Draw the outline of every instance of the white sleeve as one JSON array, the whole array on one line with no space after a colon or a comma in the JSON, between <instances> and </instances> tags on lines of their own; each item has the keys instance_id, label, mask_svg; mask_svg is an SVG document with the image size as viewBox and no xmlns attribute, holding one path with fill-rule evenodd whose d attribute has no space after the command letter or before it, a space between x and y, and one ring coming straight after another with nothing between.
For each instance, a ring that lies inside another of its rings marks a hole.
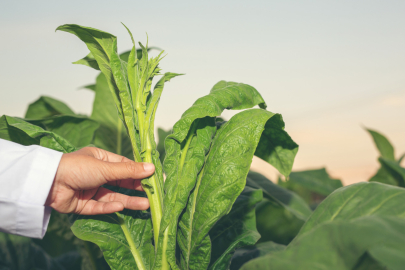
<instances>
[{"instance_id":1,"label":"white sleeve","mask_svg":"<svg viewBox=\"0 0 405 270\"><path fill-rule=\"evenodd\" d=\"M63 153L36 145L26 146L0 139L0 231L8 233L20 235L33 238L43 238L47 228L52 208L44 206L51 187L61 158Z\"/></svg>"}]
</instances>

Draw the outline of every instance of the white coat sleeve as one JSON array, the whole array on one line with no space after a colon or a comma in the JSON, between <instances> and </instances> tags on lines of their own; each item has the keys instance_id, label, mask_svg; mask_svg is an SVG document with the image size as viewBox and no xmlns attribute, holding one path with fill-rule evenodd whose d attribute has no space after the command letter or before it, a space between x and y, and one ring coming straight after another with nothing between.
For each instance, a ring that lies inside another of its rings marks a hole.
<instances>
[{"instance_id":1,"label":"white coat sleeve","mask_svg":"<svg viewBox=\"0 0 405 270\"><path fill-rule=\"evenodd\" d=\"M43 238L47 228L51 211L50 207L44 206L54 179L62 154L61 152L56 151L36 145L26 146L0 139L0 231L8 233L20 235L33 238Z\"/></svg>"}]
</instances>

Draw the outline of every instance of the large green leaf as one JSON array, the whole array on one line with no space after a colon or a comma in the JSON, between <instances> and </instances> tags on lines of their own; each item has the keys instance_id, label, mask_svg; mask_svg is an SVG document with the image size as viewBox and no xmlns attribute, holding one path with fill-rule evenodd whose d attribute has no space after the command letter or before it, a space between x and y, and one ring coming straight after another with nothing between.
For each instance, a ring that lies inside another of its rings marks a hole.
<instances>
[{"instance_id":1,"label":"large green leaf","mask_svg":"<svg viewBox=\"0 0 405 270\"><path fill-rule=\"evenodd\" d=\"M215 270L229 269L230 262L235 249L245 246L254 245L260 237L260 235L256 228L255 205L263 199L262 190L258 189L253 189L249 187L245 187L241 194L235 201L230 212L219 220L211 230L209 233L212 245L211 260L209 269Z\"/></svg>"},{"instance_id":2,"label":"large green leaf","mask_svg":"<svg viewBox=\"0 0 405 270\"><path fill-rule=\"evenodd\" d=\"M98 245L103 253L105 259L112 269L138 269L131 251L130 246L123 231L123 226L128 230L132 240L135 244L146 269L152 269L154 261L154 248L152 244L153 233L151 220L149 212L125 210L118 215L114 214L93 216L79 216L72 227L73 234L83 240L89 241ZM123 189L119 189L120 192L132 196L145 196L139 192L127 190Z\"/></svg>"},{"instance_id":3,"label":"large green leaf","mask_svg":"<svg viewBox=\"0 0 405 270\"><path fill-rule=\"evenodd\" d=\"M369 183L365 182L361 182L356 184L355 184L338 189L324 200L318 207L304 225L299 234L302 235L319 225L323 223L330 222L336 220L349 220L360 217L373 215L383 217L392 216L405 218L405 189L397 187L374 182Z\"/></svg>"},{"instance_id":4,"label":"large green leaf","mask_svg":"<svg viewBox=\"0 0 405 270\"><path fill-rule=\"evenodd\" d=\"M244 265L241 269L276 270L284 270L309 269L313 270L330 269L339 270L360 269L387 269L398 270L402 269L405 264L405 219L393 217L366 216L354 219L349 221L339 220L324 223L302 235L298 240L293 242L283 251L276 252L253 260ZM371 256L373 260L364 261L365 254ZM364 267L367 262L367 268Z\"/></svg>"},{"instance_id":5,"label":"large green leaf","mask_svg":"<svg viewBox=\"0 0 405 270\"><path fill-rule=\"evenodd\" d=\"M76 148L66 140L57 134L53 132L45 130L38 126L29 123L21 119L3 115L0 119L0 138L15 142L24 145L32 145L34 144L43 146L48 148L66 153L72 152L76 150Z\"/></svg>"},{"instance_id":6,"label":"large green leaf","mask_svg":"<svg viewBox=\"0 0 405 270\"><path fill-rule=\"evenodd\" d=\"M400 249L405 249L405 189L378 183L367 183L363 182L338 189L325 199L313 213L303 227L298 235L289 245L285 251L274 253L270 256L257 259L246 264L242 269L352 269L365 269L367 264L374 266L385 266L389 269L402 269L397 267L405 262L404 252Z\"/></svg>"},{"instance_id":7,"label":"large green leaf","mask_svg":"<svg viewBox=\"0 0 405 270\"><path fill-rule=\"evenodd\" d=\"M387 138L380 133L374 130L369 129L365 129L369 132L373 139L376 146L380 153L381 157L385 158L389 160L395 161L395 158L394 149L392 145Z\"/></svg>"},{"instance_id":8,"label":"large green leaf","mask_svg":"<svg viewBox=\"0 0 405 270\"><path fill-rule=\"evenodd\" d=\"M262 256L270 254L274 252L284 250L286 246L269 241L257 244L253 246L244 247L244 248L237 249L232 258L231 264L230 266L230 270L236 270L240 269L242 265L251 260Z\"/></svg>"},{"instance_id":9,"label":"large green leaf","mask_svg":"<svg viewBox=\"0 0 405 270\"><path fill-rule=\"evenodd\" d=\"M283 128L283 122L279 115L260 109L252 109L237 114L221 127L215 136L204 166L198 178L195 188L192 192L185 211L181 217L179 223L178 243L180 248L180 259L181 267L185 269L203 269L208 265L210 258L211 243L208 233L218 220L229 212L234 202L245 186L247 174L254 154L257 148L262 148L257 144L262 143L261 134L269 134L266 129ZM269 155L273 151L285 151L282 147L278 148L270 147L267 152L261 151L260 157ZM271 139L274 145L282 145L279 141L285 141L285 137L276 136ZM289 151L296 151L295 147ZM278 135L283 133L274 132Z\"/></svg>"},{"instance_id":10,"label":"large green leaf","mask_svg":"<svg viewBox=\"0 0 405 270\"><path fill-rule=\"evenodd\" d=\"M249 172L247 179L246 185L255 188L259 188L263 190L264 199L256 208L257 229L262 236L259 242L273 241L282 244L288 244L298 233L301 227L312 212L307 204L303 199L293 192L273 183L261 174L253 172Z\"/></svg>"},{"instance_id":11,"label":"large green leaf","mask_svg":"<svg viewBox=\"0 0 405 270\"><path fill-rule=\"evenodd\" d=\"M99 124L95 121L86 117L81 116L67 115L59 115L55 116L37 120L25 120L30 123L41 127L46 130L50 131L60 136L69 142L77 148L81 148L90 145L93 141L95 131L99 128Z\"/></svg>"},{"instance_id":12,"label":"large green leaf","mask_svg":"<svg viewBox=\"0 0 405 270\"><path fill-rule=\"evenodd\" d=\"M176 267L175 251L176 247L177 222L180 214L186 205L190 192L195 185L197 176L204 163L205 157L209 150L212 138L216 132L215 118L221 114L224 109L239 109L250 108L257 105L265 107L264 101L256 89L248 85L238 83L221 81L212 88L210 94L199 99L183 114L181 119L174 125L172 134L167 137L165 142L166 154L164 166L167 177L165 184L164 210L161 225L161 235L167 228L168 240L167 254L172 268Z\"/></svg>"},{"instance_id":13,"label":"large green leaf","mask_svg":"<svg viewBox=\"0 0 405 270\"><path fill-rule=\"evenodd\" d=\"M46 96L41 96L39 99L29 105L28 109L25 115L25 118L34 119L39 119L46 118L51 116L64 114L67 115L75 115L75 113L64 103L56 99Z\"/></svg>"}]
</instances>

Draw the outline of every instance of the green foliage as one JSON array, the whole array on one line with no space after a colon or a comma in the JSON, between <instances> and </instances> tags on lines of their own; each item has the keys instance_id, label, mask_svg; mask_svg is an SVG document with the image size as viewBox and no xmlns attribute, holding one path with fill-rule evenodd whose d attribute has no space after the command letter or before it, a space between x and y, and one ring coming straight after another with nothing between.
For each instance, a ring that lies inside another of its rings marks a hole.
<instances>
[{"instance_id":1,"label":"green foliage","mask_svg":"<svg viewBox=\"0 0 405 270\"><path fill-rule=\"evenodd\" d=\"M132 49L121 54L117 53L117 38L113 35L90 27L68 24L56 28L75 35L85 43L90 52L84 58L74 62L100 71L95 83L84 87L96 93L90 118L75 114L64 102L44 96L30 104L24 119L7 116L0 117L0 138L26 145L39 145L67 153L88 145L93 145L140 162L151 162L157 167L154 175L141 181L145 192L109 187L112 190L132 196L147 196L151 206L149 211L124 211L109 215L87 216L71 216L53 213L45 238L39 241L0 233L0 269L11 269L185 269L374 269L402 269L405 264L405 169L400 166L403 156L396 160L393 146L384 136L368 129L380 153L379 161L382 166L369 182L343 187L341 181L330 177L325 169L291 172L298 146L287 133L281 115L267 111L265 101L255 88L247 84L223 81L217 82L207 95L200 98L183 114L170 131L158 130L158 145L155 141L154 119L165 83L182 74L168 72L162 74L159 66L163 52L149 59L150 46L141 44L137 49L131 32L127 29L133 43ZM266 161L278 170L286 179L275 184L262 175L249 170L254 155ZM225 110L242 110L225 122L220 114Z\"/></svg>"},{"instance_id":2,"label":"green foliage","mask_svg":"<svg viewBox=\"0 0 405 270\"><path fill-rule=\"evenodd\" d=\"M405 230L405 207L403 203L405 199L405 189L377 183L359 183L337 190L319 205L303 227L298 235L287 247L284 251L275 252L269 255L250 261L241 268L244 269L349 269L385 269L380 266L390 269L401 269L405 262L404 250Z\"/></svg>"},{"instance_id":3,"label":"green foliage","mask_svg":"<svg viewBox=\"0 0 405 270\"><path fill-rule=\"evenodd\" d=\"M343 186L340 180L336 179L332 179L327 173L325 168L320 169L292 172L288 178L286 182L279 179L278 184L297 193L300 196L314 209L324 198L330 194L335 190Z\"/></svg>"},{"instance_id":4,"label":"green foliage","mask_svg":"<svg viewBox=\"0 0 405 270\"><path fill-rule=\"evenodd\" d=\"M374 130L366 129L372 137L379 152L380 156L378 160L381 166L378 170L376 174L369 179L370 182L379 182L391 185L405 187L405 168L401 167L400 165L405 155L402 155L399 159L395 159L395 154L394 149L392 145L386 137Z\"/></svg>"},{"instance_id":5,"label":"green foliage","mask_svg":"<svg viewBox=\"0 0 405 270\"><path fill-rule=\"evenodd\" d=\"M294 192L272 183L271 181L262 175L254 172L249 172L246 182L246 185L250 187L262 190L264 199L258 204L256 208L257 228L262 237L259 242L273 241L284 245L289 243L298 233L301 227L310 215L312 212L306 202Z\"/></svg>"}]
</instances>

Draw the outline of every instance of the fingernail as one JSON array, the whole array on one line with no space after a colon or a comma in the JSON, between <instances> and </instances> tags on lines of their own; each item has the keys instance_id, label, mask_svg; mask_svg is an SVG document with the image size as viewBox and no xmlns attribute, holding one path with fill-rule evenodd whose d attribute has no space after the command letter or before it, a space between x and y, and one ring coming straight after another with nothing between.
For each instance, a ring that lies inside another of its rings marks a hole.
<instances>
[{"instance_id":1,"label":"fingernail","mask_svg":"<svg viewBox=\"0 0 405 270\"><path fill-rule=\"evenodd\" d=\"M150 172L154 171L155 168L153 164L151 163L143 163L143 167L146 172Z\"/></svg>"}]
</instances>

